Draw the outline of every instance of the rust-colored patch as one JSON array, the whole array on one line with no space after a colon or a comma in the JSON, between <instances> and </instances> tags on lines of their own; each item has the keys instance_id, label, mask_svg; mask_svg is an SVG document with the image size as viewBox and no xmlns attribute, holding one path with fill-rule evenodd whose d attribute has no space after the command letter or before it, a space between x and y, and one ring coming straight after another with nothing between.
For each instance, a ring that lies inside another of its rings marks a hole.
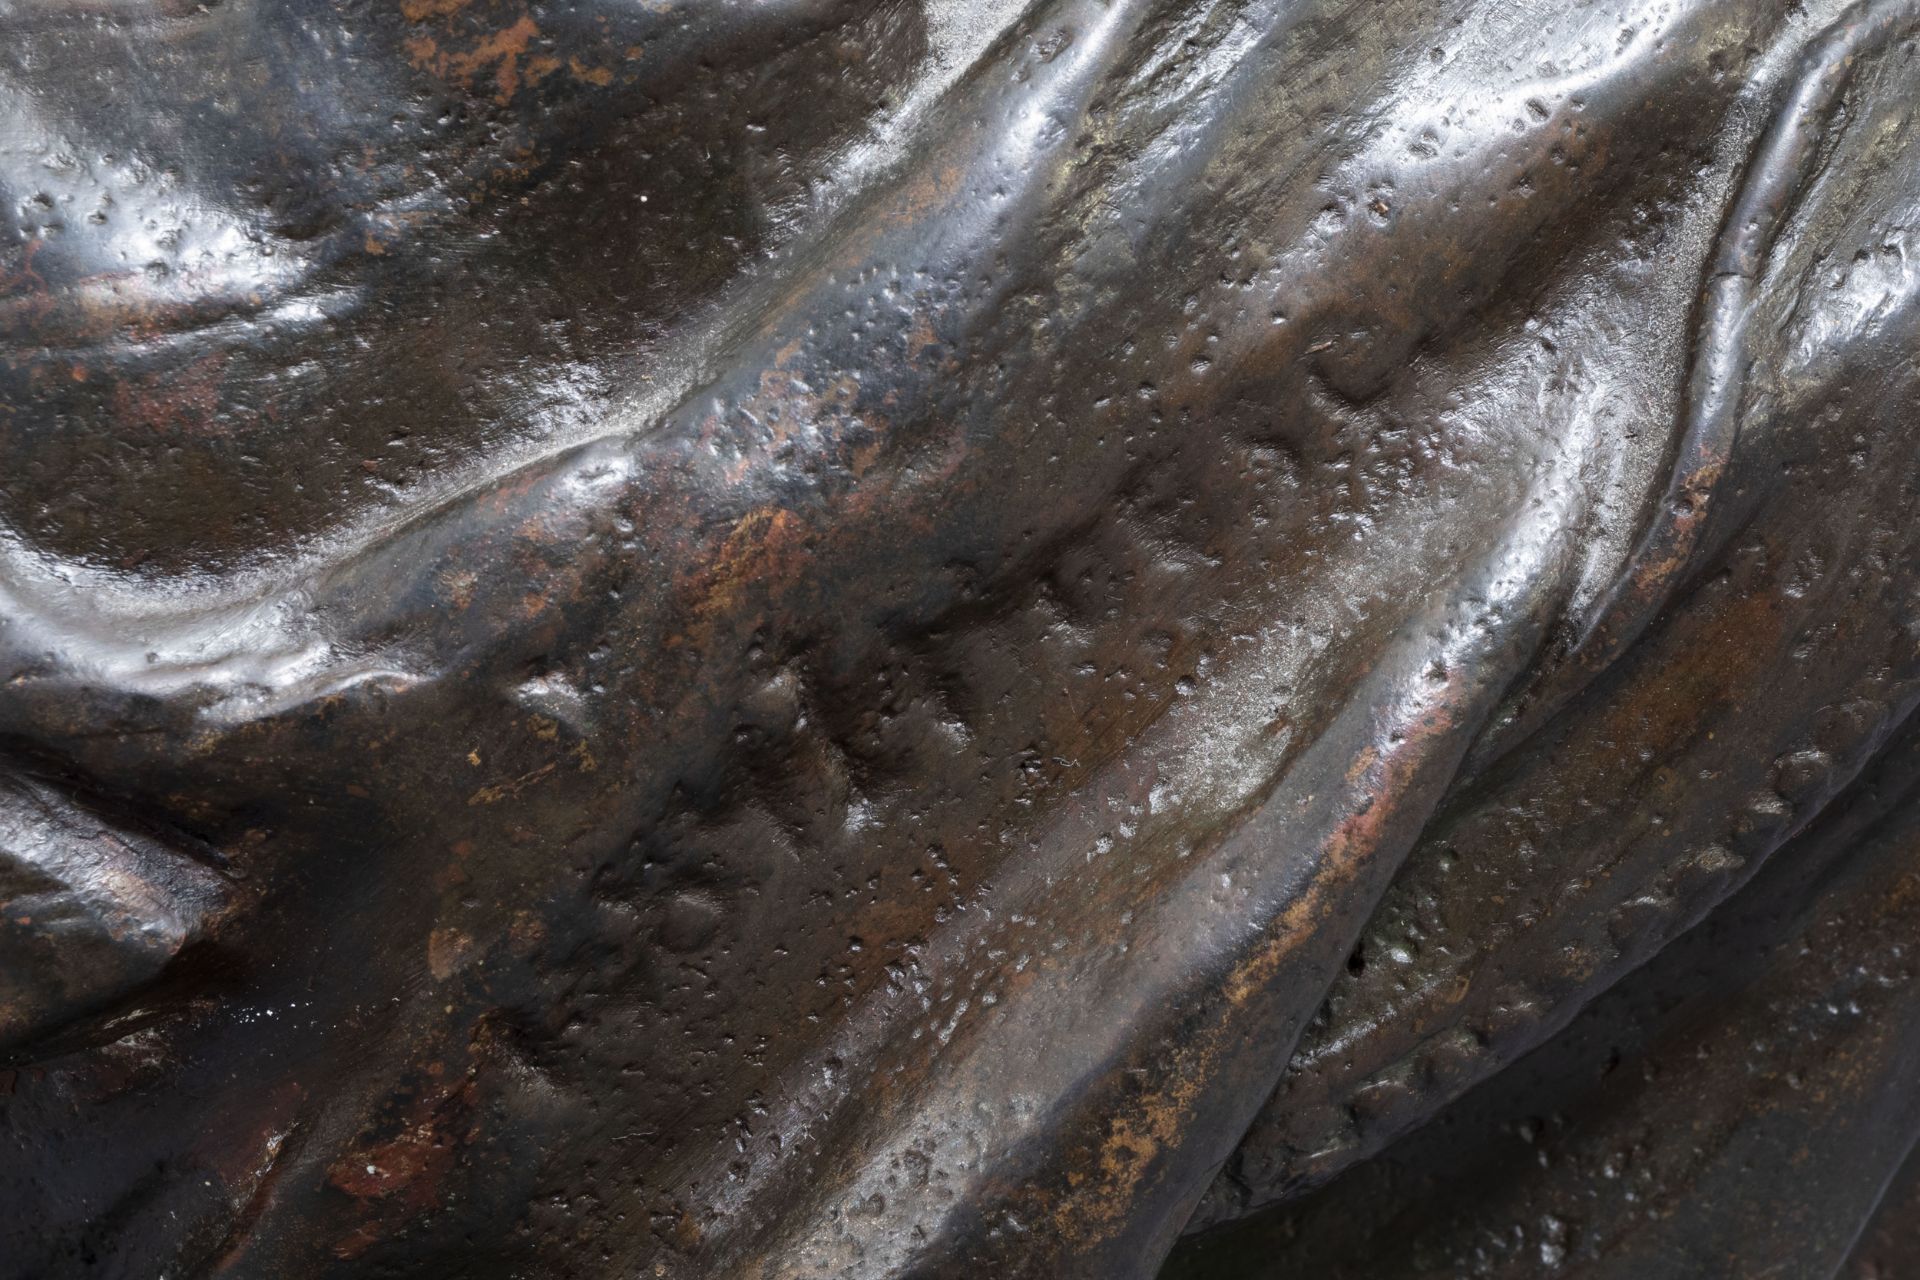
<instances>
[{"instance_id":1,"label":"rust-colored patch","mask_svg":"<svg viewBox=\"0 0 1920 1280\"><path fill-rule=\"evenodd\" d=\"M527 56L531 42L541 34L532 18L523 14L513 24L478 37L466 49L446 50L433 36L421 35L408 39L405 47L410 61L417 68L441 80L475 92L490 75L496 103L506 105L521 88L521 59Z\"/></svg>"},{"instance_id":2,"label":"rust-colored patch","mask_svg":"<svg viewBox=\"0 0 1920 1280\"><path fill-rule=\"evenodd\" d=\"M340 1258L354 1258L389 1235L412 1214L431 1207L441 1199L441 1187L462 1146L471 1140L478 1121L475 1111L477 1062L455 1081L442 1080L446 1072L421 1071L415 1076L413 1102L400 1117L397 1128L379 1137L364 1134L335 1160L328 1170L327 1184L359 1201L369 1212L362 1224L334 1244L333 1252Z\"/></svg>"},{"instance_id":3,"label":"rust-colored patch","mask_svg":"<svg viewBox=\"0 0 1920 1280\"><path fill-rule=\"evenodd\" d=\"M577 57L570 57L567 64L572 75L578 80L599 87L604 87L612 83L613 75L611 68L590 66Z\"/></svg>"},{"instance_id":4,"label":"rust-colored patch","mask_svg":"<svg viewBox=\"0 0 1920 1280\"><path fill-rule=\"evenodd\" d=\"M445 599L457 609L463 611L470 607L474 599L478 576L473 571L464 569L453 569L444 573L440 581L440 587Z\"/></svg>"},{"instance_id":5,"label":"rust-colored patch","mask_svg":"<svg viewBox=\"0 0 1920 1280\"><path fill-rule=\"evenodd\" d=\"M468 806L489 805L517 796L528 787L536 783L553 772L557 766L553 763L548 763L514 779L480 788L471 795L467 801Z\"/></svg>"},{"instance_id":6,"label":"rust-colored patch","mask_svg":"<svg viewBox=\"0 0 1920 1280\"><path fill-rule=\"evenodd\" d=\"M408 21L417 23L429 19L449 16L466 7L470 0L402 0L400 7L402 14Z\"/></svg>"},{"instance_id":7,"label":"rust-colored patch","mask_svg":"<svg viewBox=\"0 0 1920 1280\"><path fill-rule=\"evenodd\" d=\"M203 438L231 436L233 424L221 414L224 372L227 358L223 352L214 352L178 370L168 370L145 377L119 379L114 385L113 409L118 421L153 432Z\"/></svg>"},{"instance_id":8,"label":"rust-colored patch","mask_svg":"<svg viewBox=\"0 0 1920 1280\"><path fill-rule=\"evenodd\" d=\"M428 943L428 970L437 981L445 981L469 963L474 951L474 940L463 931L452 928L439 928L430 933Z\"/></svg>"},{"instance_id":9,"label":"rust-colored patch","mask_svg":"<svg viewBox=\"0 0 1920 1280\"><path fill-rule=\"evenodd\" d=\"M803 555L807 530L796 514L783 508L757 508L737 521L711 562L698 587L703 598L699 612L710 617L728 612L738 606L745 587L752 582L766 579L797 557Z\"/></svg>"}]
</instances>

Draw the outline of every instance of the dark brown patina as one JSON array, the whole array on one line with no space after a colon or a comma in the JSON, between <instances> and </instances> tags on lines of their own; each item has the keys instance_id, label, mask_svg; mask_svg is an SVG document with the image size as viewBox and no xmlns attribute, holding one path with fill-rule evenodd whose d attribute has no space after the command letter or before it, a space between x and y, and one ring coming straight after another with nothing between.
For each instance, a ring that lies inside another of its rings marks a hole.
<instances>
[{"instance_id":1,"label":"dark brown patina","mask_svg":"<svg viewBox=\"0 0 1920 1280\"><path fill-rule=\"evenodd\" d=\"M9 221L0 311L0 1275L329 1277L1893 1276L1920 1265L1911 1219L1920 1010L1913 818L1920 381L1920 4L1912 0L654 0L149 3L61 0L0 13L0 174Z\"/></svg>"}]
</instances>

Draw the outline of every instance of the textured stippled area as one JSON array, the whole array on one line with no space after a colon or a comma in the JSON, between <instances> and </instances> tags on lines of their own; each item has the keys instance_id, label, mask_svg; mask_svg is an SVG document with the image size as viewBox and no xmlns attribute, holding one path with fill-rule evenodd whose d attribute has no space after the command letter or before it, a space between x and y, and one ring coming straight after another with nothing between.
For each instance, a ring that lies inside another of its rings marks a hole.
<instances>
[{"instance_id":1,"label":"textured stippled area","mask_svg":"<svg viewBox=\"0 0 1920 1280\"><path fill-rule=\"evenodd\" d=\"M23 0L0 8L0 1277L508 1278L1331 1277L1899 1277L1920 1273L1920 815L1920 529L1910 517L1920 486L1920 0Z\"/></svg>"}]
</instances>

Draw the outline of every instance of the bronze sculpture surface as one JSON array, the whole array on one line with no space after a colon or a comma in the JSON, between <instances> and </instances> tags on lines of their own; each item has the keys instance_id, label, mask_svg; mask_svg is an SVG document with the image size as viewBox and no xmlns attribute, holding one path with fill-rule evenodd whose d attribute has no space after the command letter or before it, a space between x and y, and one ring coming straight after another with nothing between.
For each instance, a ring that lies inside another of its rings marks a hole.
<instances>
[{"instance_id":1,"label":"bronze sculpture surface","mask_svg":"<svg viewBox=\"0 0 1920 1280\"><path fill-rule=\"evenodd\" d=\"M1850 1276L1918 1269L1920 828L1915 828L1920 352L1920 0L210 0L17 0L0 11L0 179L8 220L0 327L0 1266L3 1277Z\"/></svg>"}]
</instances>

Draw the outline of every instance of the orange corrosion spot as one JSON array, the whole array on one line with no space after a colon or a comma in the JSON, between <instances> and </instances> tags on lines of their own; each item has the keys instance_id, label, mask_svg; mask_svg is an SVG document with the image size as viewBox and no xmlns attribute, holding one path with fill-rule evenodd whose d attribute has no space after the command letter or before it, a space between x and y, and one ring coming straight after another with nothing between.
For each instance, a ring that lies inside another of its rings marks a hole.
<instances>
[{"instance_id":1,"label":"orange corrosion spot","mask_svg":"<svg viewBox=\"0 0 1920 1280\"><path fill-rule=\"evenodd\" d=\"M402 14L408 21L418 23L430 18L445 17L456 13L468 4L470 0L402 0L400 7Z\"/></svg>"},{"instance_id":2,"label":"orange corrosion spot","mask_svg":"<svg viewBox=\"0 0 1920 1280\"><path fill-rule=\"evenodd\" d=\"M507 104L521 86L520 61L527 53L529 44L541 33L532 18L524 14L510 26L481 37L465 50L456 52L443 50L435 39L424 35L411 38L405 43L409 60L419 69L447 82L474 90L491 69L496 104Z\"/></svg>"},{"instance_id":3,"label":"orange corrosion spot","mask_svg":"<svg viewBox=\"0 0 1920 1280\"><path fill-rule=\"evenodd\" d=\"M578 57L569 59L568 66L574 77L584 82L600 87L604 87L612 83L613 75L611 69L603 67L595 67L584 64Z\"/></svg>"}]
</instances>

